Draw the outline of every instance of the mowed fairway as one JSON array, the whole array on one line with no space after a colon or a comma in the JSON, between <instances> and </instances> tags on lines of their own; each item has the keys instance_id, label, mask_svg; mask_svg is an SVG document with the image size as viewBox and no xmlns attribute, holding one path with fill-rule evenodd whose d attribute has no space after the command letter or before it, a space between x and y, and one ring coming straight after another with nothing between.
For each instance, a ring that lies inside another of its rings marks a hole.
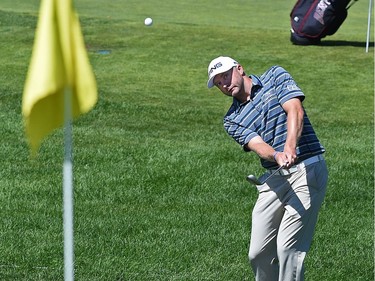
<instances>
[{"instance_id":1,"label":"mowed fairway","mask_svg":"<svg viewBox=\"0 0 375 281\"><path fill-rule=\"evenodd\" d=\"M365 53L368 1L360 0L350 9L348 18L335 35L324 39L321 46L293 46L289 40L289 13L296 1L251 1L165 0L123 1L75 0L75 6L79 15L88 53L98 84L99 100L94 109L74 122L74 202L75 280L134 280L138 281L191 280L233 281L254 280L247 257L251 227L251 211L257 197L256 190L244 180L249 173L260 175L263 171L256 156L243 151L224 131L221 120L232 101L215 89L210 91L206 88L207 66L211 59L219 55L228 55L238 60L249 73L261 74L272 65L281 65L291 73L306 95L304 105L318 135L325 147L330 179L326 198L321 211L312 247L306 259L306 281L368 281L374 279L374 115L374 69L373 26L369 53ZM0 134L2 138L0 145L0 280L63 280L62 164L63 160L63 129L57 130L44 141L36 159L30 158L21 112L22 93L32 49L40 0L0 0ZM143 22L146 17L153 17L154 24L147 28Z\"/></svg>"}]
</instances>

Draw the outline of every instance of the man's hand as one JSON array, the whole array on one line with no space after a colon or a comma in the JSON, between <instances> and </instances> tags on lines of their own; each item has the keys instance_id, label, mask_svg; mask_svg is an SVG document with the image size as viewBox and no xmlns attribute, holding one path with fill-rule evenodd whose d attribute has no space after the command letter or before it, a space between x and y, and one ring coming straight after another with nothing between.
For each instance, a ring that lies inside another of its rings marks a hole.
<instances>
[{"instance_id":1,"label":"man's hand","mask_svg":"<svg viewBox=\"0 0 375 281\"><path fill-rule=\"evenodd\" d=\"M287 169L294 165L295 161L296 163L297 158L296 154L294 154L294 158L290 153L282 152L276 152L273 154L275 162L277 162L279 166L283 166Z\"/></svg>"}]
</instances>

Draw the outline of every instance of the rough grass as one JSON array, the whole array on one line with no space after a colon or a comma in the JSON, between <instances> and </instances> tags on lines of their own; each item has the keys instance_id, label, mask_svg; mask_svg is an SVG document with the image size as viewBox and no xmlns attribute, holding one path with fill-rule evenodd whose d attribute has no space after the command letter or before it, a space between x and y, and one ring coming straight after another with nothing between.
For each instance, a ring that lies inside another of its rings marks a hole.
<instances>
[{"instance_id":1,"label":"rough grass","mask_svg":"<svg viewBox=\"0 0 375 281\"><path fill-rule=\"evenodd\" d=\"M322 46L300 47L289 43L289 12L294 2L256 1L218 2L214 5L209 1L111 1L107 3L81 0L75 2L81 21L87 48L99 87L99 101L95 108L74 123L75 257L75 275L77 280L253 280L247 257L250 228L251 209L256 199L256 191L244 181L247 173L262 173L256 156L243 152L224 132L221 119L231 101L216 91L206 89L206 66L213 57L223 54L237 58L249 73L260 74L273 64L279 64L289 70L306 94L305 107L320 138L327 150L326 158L329 165L330 179L326 200L323 205L314 241L306 262L306 280L373 280L373 167L373 126L374 92L373 43L369 53L365 53L367 2L359 1L350 9L348 19L336 34L324 40ZM35 31L39 1L2 0L0 7L0 30L2 37L0 44L0 108L2 141L0 145L0 215L0 280L63 280L62 193L62 162L63 150L62 129L57 130L44 141L37 159L30 159L22 124L21 99ZM143 26L143 18L152 16L155 24L150 28ZM98 50L111 50L109 55L99 55Z\"/></svg>"}]
</instances>

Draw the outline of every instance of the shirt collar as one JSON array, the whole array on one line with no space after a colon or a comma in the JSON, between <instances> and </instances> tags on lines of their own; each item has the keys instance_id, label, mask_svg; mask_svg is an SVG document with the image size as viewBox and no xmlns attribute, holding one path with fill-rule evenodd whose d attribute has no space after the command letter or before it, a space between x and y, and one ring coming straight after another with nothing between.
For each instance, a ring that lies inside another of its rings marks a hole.
<instances>
[{"instance_id":1,"label":"shirt collar","mask_svg":"<svg viewBox=\"0 0 375 281\"><path fill-rule=\"evenodd\" d=\"M250 75L250 77L252 80L252 86L250 95L250 99L253 99L260 88L264 87L263 86L259 78L255 75Z\"/></svg>"},{"instance_id":2,"label":"shirt collar","mask_svg":"<svg viewBox=\"0 0 375 281\"><path fill-rule=\"evenodd\" d=\"M252 80L253 87L254 85L262 87L263 86L262 83L259 78L255 75L251 75L249 76Z\"/></svg>"}]
</instances>

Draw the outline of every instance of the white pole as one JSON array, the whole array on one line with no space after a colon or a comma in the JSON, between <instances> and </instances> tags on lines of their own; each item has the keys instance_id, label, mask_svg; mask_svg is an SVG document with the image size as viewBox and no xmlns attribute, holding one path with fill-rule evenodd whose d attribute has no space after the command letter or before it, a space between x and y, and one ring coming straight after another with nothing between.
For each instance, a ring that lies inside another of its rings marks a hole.
<instances>
[{"instance_id":1,"label":"white pole","mask_svg":"<svg viewBox=\"0 0 375 281\"><path fill-rule=\"evenodd\" d=\"M370 33L371 18L372 6L372 0L369 0L369 4L368 17L368 25L367 30L366 47L366 52L367 54L369 49Z\"/></svg>"},{"instance_id":2,"label":"white pole","mask_svg":"<svg viewBox=\"0 0 375 281\"><path fill-rule=\"evenodd\" d=\"M64 153L63 176L63 217L64 239L64 281L74 281L74 266L73 221L73 193L72 150L72 122L71 97L72 93L70 87L65 89L64 109L65 107L64 116L65 128L64 139L65 149Z\"/></svg>"}]
</instances>

